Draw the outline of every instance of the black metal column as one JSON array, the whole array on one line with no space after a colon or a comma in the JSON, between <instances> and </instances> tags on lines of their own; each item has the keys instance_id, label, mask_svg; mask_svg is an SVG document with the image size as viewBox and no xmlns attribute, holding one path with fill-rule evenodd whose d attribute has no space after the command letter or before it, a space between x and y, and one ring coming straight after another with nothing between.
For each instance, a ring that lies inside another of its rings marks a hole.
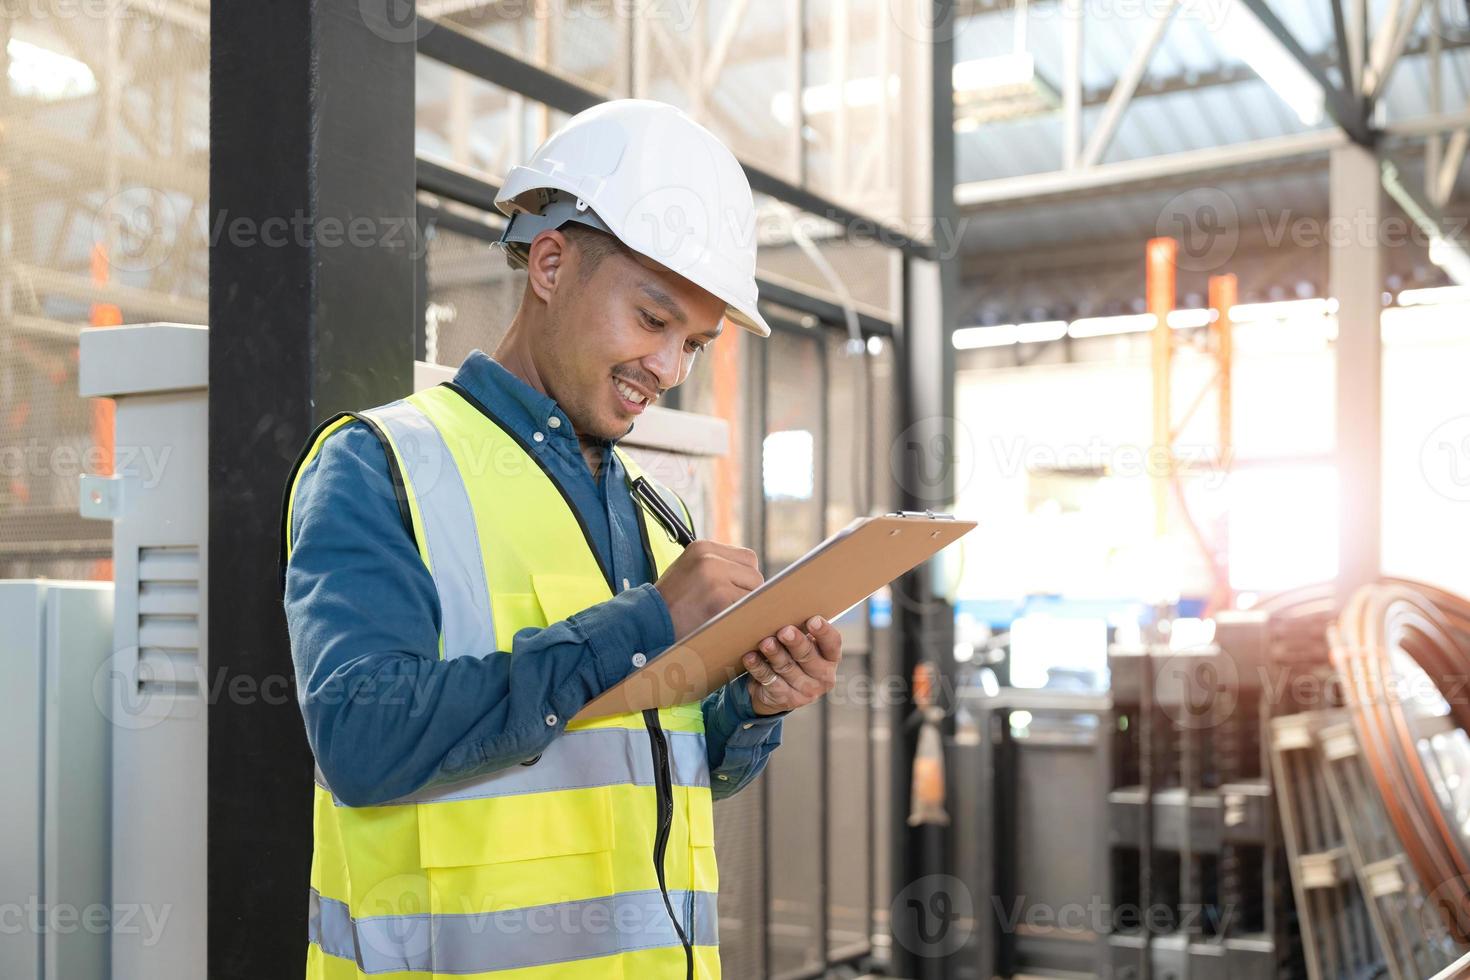
<instances>
[{"instance_id":1,"label":"black metal column","mask_svg":"<svg viewBox=\"0 0 1470 980\"><path fill-rule=\"evenodd\" d=\"M903 277L904 317L896 348L900 369L899 445L892 448L890 459L896 461L904 509L940 509L950 505L956 493L956 427L954 417L954 354L950 339L954 328L958 273L955 256L936 253L931 257L905 256ZM970 928L970 922L939 921L945 911L988 900L988 896L959 896L951 892L966 887L950 872L947 828L907 826L911 776L919 729L906 724L913 705L899 704L891 720L893 761L891 795L896 830L892 914L894 975L924 979L946 977L950 957L965 944L955 930ZM931 160L930 197L936 242L954 242L958 216L953 197L955 179L952 72L954 43L960 10L952 1L933 0L929 54ZM946 692L953 691L953 609L936 596L929 562L895 583L894 610L900 638L900 671L911 684L915 666L927 659L939 667L938 704L952 708ZM948 720L943 729L947 745L954 731Z\"/></svg>"},{"instance_id":2,"label":"black metal column","mask_svg":"<svg viewBox=\"0 0 1470 980\"><path fill-rule=\"evenodd\" d=\"M292 3L216 3L211 5L210 316L208 659L213 700L209 707L208 893L210 978L300 977L305 955L311 827L311 762L298 709L276 570L281 497L288 468L315 423L337 410L377 405L407 393L411 385L415 314L414 229L414 110L415 30L412 0L304 0Z\"/></svg>"}]
</instances>

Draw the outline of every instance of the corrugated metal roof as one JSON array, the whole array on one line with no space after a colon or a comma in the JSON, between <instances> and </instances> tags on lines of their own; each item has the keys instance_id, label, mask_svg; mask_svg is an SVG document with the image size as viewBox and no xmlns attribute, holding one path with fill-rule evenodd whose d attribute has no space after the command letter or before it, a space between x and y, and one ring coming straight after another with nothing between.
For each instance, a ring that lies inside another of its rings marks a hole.
<instances>
[{"instance_id":1,"label":"corrugated metal roof","mask_svg":"<svg viewBox=\"0 0 1470 980\"><path fill-rule=\"evenodd\" d=\"M1219 34L1221 19L1233 6L1248 16L1236 0L1186 3L1172 21L1102 160L1124 161L1330 128L1330 119L1308 128L1277 93L1224 44ZM982 208L970 224L967 242L986 250L1137 234L1155 223L1161 206L1177 193L1133 189L1071 202L1033 203L1019 209ZM1063 150L1061 112L989 123L957 136L957 173L961 182L1048 172L1061 169ZM1153 9L1157 4L1085 0L1083 83L1092 101L1102 101L1152 24L1137 11ZM1432 114L1429 58L1413 50L1427 46L1429 19L1424 13L1380 103L1379 123ZM1317 172L1235 182L1230 193L1243 211L1326 209L1326 175L1324 166ZM1039 3L1029 13L1026 45L1042 78L1055 85L1062 79L1064 21L1058 3ZM1309 52L1336 55L1330 0L1272 3L1280 19ZM1011 10L974 15L956 38L956 59L991 56L1011 51L1015 20ZM1470 103L1470 48L1450 46L1442 64L1443 112L1461 111ZM1229 73L1240 79L1148 95L1149 86L1173 88ZM1104 110L1096 103L1083 110L1084 145ZM1381 20L1389 0L1371 0L1372 23ZM1446 37L1463 45L1470 33L1445 30Z\"/></svg>"}]
</instances>

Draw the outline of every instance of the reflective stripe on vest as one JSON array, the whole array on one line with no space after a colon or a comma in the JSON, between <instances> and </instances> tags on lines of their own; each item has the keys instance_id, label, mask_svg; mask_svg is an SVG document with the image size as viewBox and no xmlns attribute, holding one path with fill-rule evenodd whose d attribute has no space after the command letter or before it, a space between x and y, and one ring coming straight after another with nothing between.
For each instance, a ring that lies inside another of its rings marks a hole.
<instances>
[{"instance_id":1,"label":"reflective stripe on vest","mask_svg":"<svg viewBox=\"0 0 1470 980\"><path fill-rule=\"evenodd\" d=\"M422 914L353 917L345 904L319 895L314 889L310 892L309 937L328 954L357 962L361 973L422 972L437 974L477 974L555 964L653 948L678 946L680 941L657 889L623 893L605 898L551 904L493 913L467 914ZM716 897L712 892L669 892L681 927L698 945L718 945Z\"/></svg>"},{"instance_id":2,"label":"reflective stripe on vest","mask_svg":"<svg viewBox=\"0 0 1470 980\"><path fill-rule=\"evenodd\" d=\"M382 805L398 805L494 798L514 795L625 784L654 786L655 776L647 729L594 728L569 731L552 741L536 764L514 766L461 782L436 786ZM705 741L700 733L665 731L670 751L672 785L706 787L710 785ZM330 790L318 768L315 780L325 789ZM336 805L345 806L334 798Z\"/></svg>"},{"instance_id":3,"label":"reflective stripe on vest","mask_svg":"<svg viewBox=\"0 0 1470 980\"><path fill-rule=\"evenodd\" d=\"M497 649L487 579L480 552L475 519L464 481L441 434L421 410L407 402L398 402L363 413L382 424L394 446L404 480L412 486L425 540L429 566L440 599L442 656L449 658L475 652L483 657Z\"/></svg>"}]
</instances>

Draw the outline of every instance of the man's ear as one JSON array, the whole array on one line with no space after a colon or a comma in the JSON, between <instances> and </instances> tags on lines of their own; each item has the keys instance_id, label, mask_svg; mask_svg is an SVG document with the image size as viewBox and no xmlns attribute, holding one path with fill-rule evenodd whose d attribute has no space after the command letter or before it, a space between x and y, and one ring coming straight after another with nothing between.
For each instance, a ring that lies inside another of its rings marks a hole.
<instances>
[{"instance_id":1,"label":"man's ear","mask_svg":"<svg viewBox=\"0 0 1470 980\"><path fill-rule=\"evenodd\" d=\"M556 230L546 230L537 235L530 244L527 267L528 285L542 302L549 302L563 273L569 254L570 245L564 234Z\"/></svg>"}]
</instances>

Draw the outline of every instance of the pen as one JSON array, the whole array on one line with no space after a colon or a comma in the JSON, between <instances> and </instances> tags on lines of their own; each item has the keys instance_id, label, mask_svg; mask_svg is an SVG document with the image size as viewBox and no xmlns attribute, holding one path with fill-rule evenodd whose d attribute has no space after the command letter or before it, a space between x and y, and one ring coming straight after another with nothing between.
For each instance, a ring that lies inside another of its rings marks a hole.
<instances>
[{"instance_id":1,"label":"pen","mask_svg":"<svg viewBox=\"0 0 1470 980\"><path fill-rule=\"evenodd\" d=\"M680 545L688 547L695 539L693 533L645 478L640 476L633 481L631 488L633 494L644 503L654 516Z\"/></svg>"}]
</instances>

